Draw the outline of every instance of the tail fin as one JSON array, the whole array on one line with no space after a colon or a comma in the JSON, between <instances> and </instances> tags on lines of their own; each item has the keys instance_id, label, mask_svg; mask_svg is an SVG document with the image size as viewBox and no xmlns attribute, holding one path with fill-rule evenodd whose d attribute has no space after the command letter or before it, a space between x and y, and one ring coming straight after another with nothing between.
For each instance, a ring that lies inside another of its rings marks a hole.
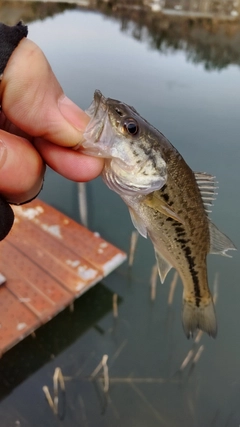
<instances>
[{"instance_id":1,"label":"tail fin","mask_svg":"<svg viewBox=\"0 0 240 427\"><path fill-rule=\"evenodd\" d=\"M199 329L207 333L211 336L215 338L217 334L217 324L214 306L212 299L209 299L209 302L201 305L197 306L192 302L188 302L184 299L183 303L182 318L183 328L187 338L192 337L197 329Z\"/></svg>"}]
</instances>

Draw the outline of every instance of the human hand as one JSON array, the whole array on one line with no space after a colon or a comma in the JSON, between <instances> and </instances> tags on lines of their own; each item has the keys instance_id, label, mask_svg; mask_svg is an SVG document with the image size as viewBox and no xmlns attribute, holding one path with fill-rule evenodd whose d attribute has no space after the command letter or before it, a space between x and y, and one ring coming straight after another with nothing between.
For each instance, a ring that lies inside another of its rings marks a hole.
<instances>
[{"instance_id":1,"label":"human hand","mask_svg":"<svg viewBox=\"0 0 240 427\"><path fill-rule=\"evenodd\" d=\"M69 179L76 181L89 181L100 174L103 166L103 160L84 155L74 150L83 140L83 133L89 121L89 117L65 96L42 51L29 39L24 38L13 52L4 71L2 81L0 85L0 101L2 108L0 115L0 193L9 203L22 203L31 199L41 190L46 164L59 173Z\"/></svg>"}]
</instances>

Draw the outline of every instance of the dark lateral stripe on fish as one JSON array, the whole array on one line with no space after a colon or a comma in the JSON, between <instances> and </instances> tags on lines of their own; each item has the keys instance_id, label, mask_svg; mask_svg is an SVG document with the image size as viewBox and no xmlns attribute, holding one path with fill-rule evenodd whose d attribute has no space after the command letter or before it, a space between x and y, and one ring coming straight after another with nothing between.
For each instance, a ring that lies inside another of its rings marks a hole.
<instances>
[{"instance_id":1,"label":"dark lateral stripe on fish","mask_svg":"<svg viewBox=\"0 0 240 427\"><path fill-rule=\"evenodd\" d=\"M199 283L198 272L194 269L195 265L195 261L194 263L195 257L194 257L191 256L191 251L190 247L187 246L183 248L184 252L185 252L186 258L189 264L189 269L193 280L194 286L194 292L195 296L196 306L199 307L201 299L201 296Z\"/></svg>"},{"instance_id":2,"label":"dark lateral stripe on fish","mask_svg":"<svg viewBox=\"0 0 240 427\"><path fill-rule=\"evenodd\" d=\"M173 239L177 242L180 243L181 247L184 252L189 265L189 268L191 276L193 280L194 290L195 304L198 308L200 306L201 298L198 273L195 269L195 259L196 258L191 255L191 248L188 246L186 246L190 239L185 239L182 237L186 235L186 234L183 227L180 226L178 222L174 221L172 224L175 230L177 235L178 236Z\"/></svg>"}]
</instances>

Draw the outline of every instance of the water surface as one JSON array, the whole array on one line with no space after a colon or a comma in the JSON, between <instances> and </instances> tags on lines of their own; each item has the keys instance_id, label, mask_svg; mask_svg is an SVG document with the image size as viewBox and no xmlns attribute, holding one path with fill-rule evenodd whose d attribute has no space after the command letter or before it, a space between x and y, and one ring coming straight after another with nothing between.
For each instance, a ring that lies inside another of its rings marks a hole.
<instances>
[{"instance_id":1,"label":"water surface","mask_svg":"<svg viewBox=\"0 0 240 427\"><path fill-rule=\"evenodd\" d=\"M180 374L179 369L193 343L184 336L181 324L181 304L182 284L178 283L172 306L167 306L169 288L174 272L170 273L163 286L158 282L155 302L150 299L150 274L155 261L151 243L140 236L133 267L130 273L126 263L76 302L74 313L66 310L38 331L35 339L29 337L6 354L0 361L1 387L0 417L2 426L59 426L118 427L193 426L238 426L240 422L240 356L239 323L240 319L239 252L235 252L232 259L214 256L208 257L208 272L211 289L217 276L219 283L218 298L216 307L219 329L216 341L204 335L194 349L204 346L201 357L195 366L190 365ZM180 42L176 45L173 31L153 32L145 20L132 15L129 20L122 14L111 16L110 12L91 10L72 9L29 23L29 37L42 48L67 95L83 108L88 108L95 89L100 89L104 95L121 100L132 105L148 120L162 131L178 149L193 170L209 172L218 177L219 193L212 215L214 223L240 247L239 208L239 195L240 73L239 64L240 48L235 43L240 33L235 25L231 27L226 23L218 28L214 35L198 23L186 24L182 32L182 22L178 26ZM108 190L99 178L87 185L89 228L100 233L103 237L127 251L133 227L126 207L118 196ZM48 169L41 198L75 219L79 220L76 184L68 181ZM62 401L60 406L64 416L61 420L54 415L45 400L42 389L46 383L52 391L52 377L56 366L60 367L67 378L65 410ZM103 394L101 383L92 383L89 378L104 354L108 355L110 386L108 396ZM112 293L119 294L119 316L115 320L112 313Z\"/></svg>"}]
</instances>

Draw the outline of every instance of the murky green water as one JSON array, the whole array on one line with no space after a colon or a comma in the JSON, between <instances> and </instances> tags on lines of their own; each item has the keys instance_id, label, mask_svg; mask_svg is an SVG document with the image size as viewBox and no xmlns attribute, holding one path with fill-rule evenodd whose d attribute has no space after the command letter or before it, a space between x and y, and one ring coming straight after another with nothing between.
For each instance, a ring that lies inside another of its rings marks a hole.
<instances>
[{"instance_id":1,"label":"murky green water","mask_svg":"<svg viewBox=\"0 0 240 427\"><path fill-rule=\"evenodd\" d=\"M150 274L155 261L150 242L139 237L134 264L130 274L126 263L76 302L74 313L66 310L38 331L35 339L29 337L3 356L0 362L0 423L2 427L24 426L143 427L167 426L175 427L239 426L240 422L240 351L239 328L240 314L239 252L235 252L232 259L210 256L208 260L209 282L212 286L217 274L219 281L218 299L216 308L219 328L218 338L214 340L205 335L193 349L197 351L202 344L203 352L195 367L191 362L182 373L179 369L193 343L187 340L181 327L181 301L182 285L178 283L172 306L167 305L169 288L174 272L170 274L163 286L158 282L155 302L150 299ZM147 119L167 136L194 170L210 172L218 177L219 193L212 215L213 222L240 246L239 208L240 116L240 29L235 23L216 24L163 19L145 13L116 11L114 19L110 9L105 7L104 14L80 9L67 10L47 18L29 23L29 35L44 51L67 95L83 108L89 107L95 88L100 89L104 95L119 99L134 106ZM126 207L118 196L108 190L99 178L87 185L89 228L100 233L105 238L127 251L133 228ZM74 218L78 219L77 187L49 170L41 198ZM66 377L66 401L60 400L61 419L53 414L44 397L42 386L47 384L52 391L52 375L58 365ZM101 360L104 354L108 355L110 386L108 396L104 395L101 382L90 382L89 377ZM115 320L112 313L112 293L119 294L119 316ZM46 14L48 4L41 6L42 19ZM134 21L127 19L128 14Z\"/></svg>"}]
</instances>

